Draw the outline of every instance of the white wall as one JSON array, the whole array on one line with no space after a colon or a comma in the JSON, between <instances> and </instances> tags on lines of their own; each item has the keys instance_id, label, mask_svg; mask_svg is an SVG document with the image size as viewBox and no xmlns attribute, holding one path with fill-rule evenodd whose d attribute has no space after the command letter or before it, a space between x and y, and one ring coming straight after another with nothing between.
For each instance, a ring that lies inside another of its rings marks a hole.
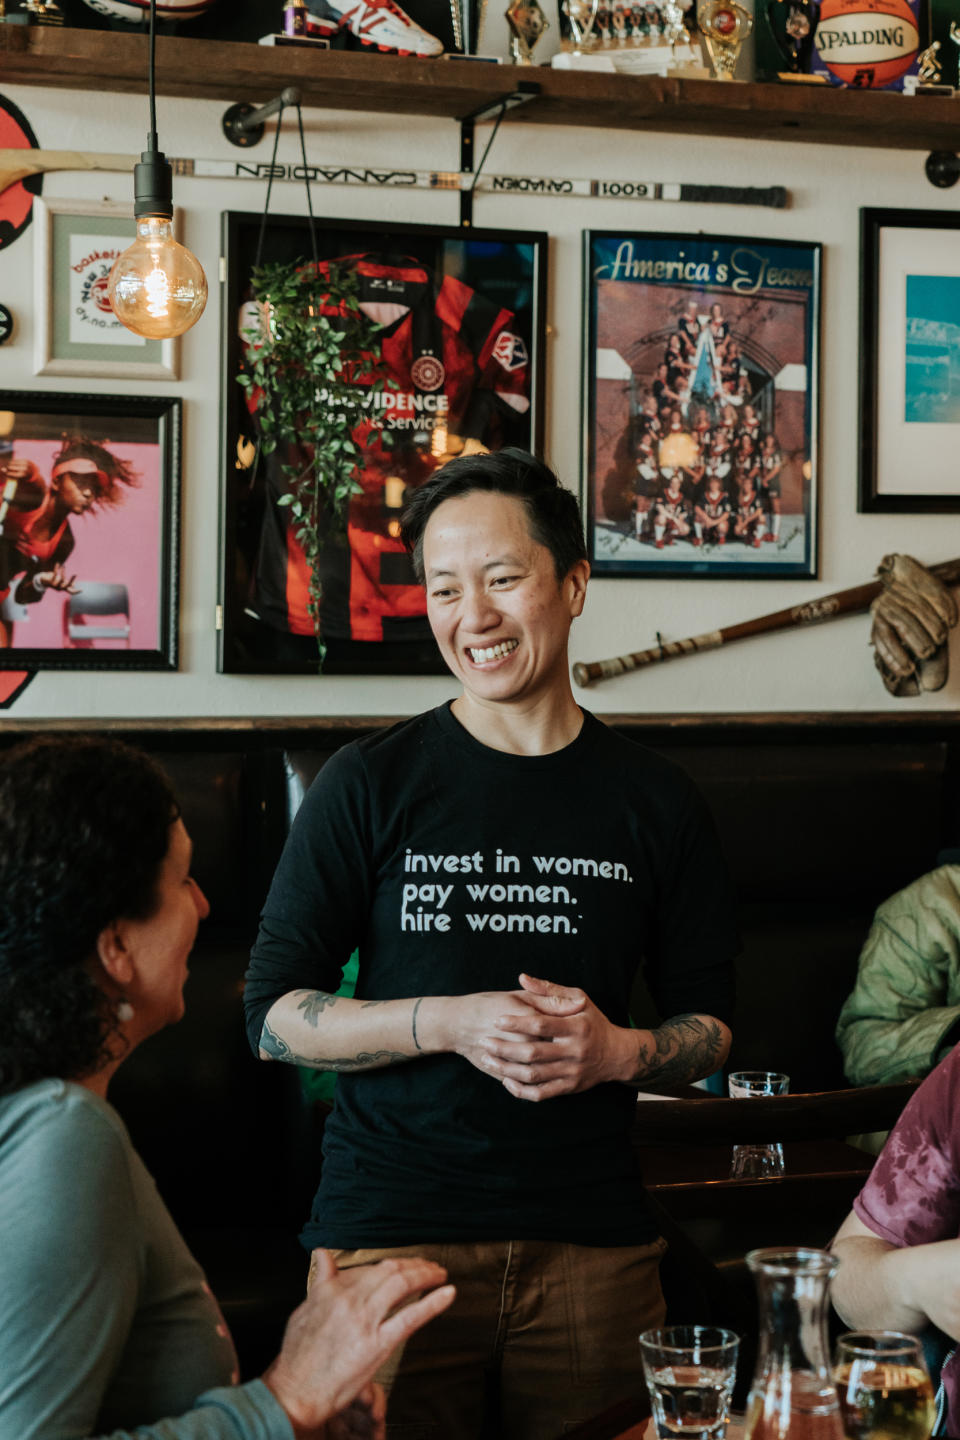
<instances>
[{"instance_id":1,"label":"white wall","mask_svg":"<svg viewBox=\"0 0 960 1440\"><path fill-rule=\"evenodd\" d=\"M572 487L578 486L581 340L580 239L584 227L673 229L821 241L825 244L822 343L820 578L816 580L611 579L595 581L572 640L572 659L597 659L654 644L656 632L675 639L783 608L869 579L883 554L900 549L930 563L960 554L960 516L870 516L857 514L858 212L861 206L957 208L960 191L935 191L923 176L924 153L510 124L502 126L487 163L496 171L789 187L792 207L784 211L642 202L478 195L475 224L547 230L551 241L546 456ZM174 198L184 213L184 237L214 281L208 313L183 342L181 380L153 387L184 399L184 437L180 669L178 673L41 672L8 714L12 717L406 715L453 694L453 683L439 678L246 677L217 675L214 612L217 596L219 316L217 286L220 211L261 208L261 189L250 182L177 179ZM865 615L792 634L747 640L721 652L682 659L581 693L598 712L669 712L953 709L960 698L960 642L954 632L952 679L940 693L907 701L888 697L873 666ZM460 132L452 122L313 111L305 114L309 158L457 169ZM2 91L24 111L42 147L131 153L142 148L148 122L142 98L5 86ZM145 393L142 383L37 378L33 374L33 227L0 255L0 298L17 313L16 339L0 348L0 387ZM363 219L456 223L456 194L328 188L313 192L318 213ZM171 156L238 157L219 129L223 103L160 100L158 117L162 146ZM70 173L46 177L45 197L129 200L133 181L123 175ZM286 183L275 186L272 210L305 214L303 189ZM295 159L295 126L288 122L280 157ZM255 155L269 160L272 128ZM479 128L478 154L488 130Z\"/></svg>"}]
</instances>

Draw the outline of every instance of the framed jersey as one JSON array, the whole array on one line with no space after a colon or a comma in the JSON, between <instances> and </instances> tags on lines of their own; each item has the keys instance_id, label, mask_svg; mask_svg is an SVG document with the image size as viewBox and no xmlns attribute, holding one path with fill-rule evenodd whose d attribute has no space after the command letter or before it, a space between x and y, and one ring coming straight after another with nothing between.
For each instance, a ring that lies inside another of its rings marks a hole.
<instances>
[{"instance_id":1,"label":"framed jersey","mask_svg":"<svg viewBox=\"0 0 960 1440\"><path fill-rule=\"evenodd\" d=\"M316 225L318 275L346 267L355 278L360 309L372 325L373 364L356 366L356 490L349 502L346 529L326 536L314 561L320 583L319 626L326 652L322 671L329 674L444 673L444 667L427 624L424 595L399 537L399 519L409 493L446 460L470 448L537 447L542 440L546 235L536 233L322 221ZM259 244L261 215L229 212L223 218L226 261L222 393L220 670L229 673L317 673L318 653L314 619L309 611L311 571L291 520L288 456L282 443L268 455L261 444L256 392L240 384L250 332L251 277ZM261 257L265 263L314 262L308 220L270 216Z\"/></svg>"},{"instance_id":2,"label":"framed jersey","mask_svg":"<svg viewBox=\"0 0 960 1440\"><path fill-rule=\"evenodd\" d=\"M817 574L818 395L821 246L816 243L678 234L593 231L585 233L584 419L582 464L590 562L595 575L811 577Z\"/></svg>"}]
</instances>

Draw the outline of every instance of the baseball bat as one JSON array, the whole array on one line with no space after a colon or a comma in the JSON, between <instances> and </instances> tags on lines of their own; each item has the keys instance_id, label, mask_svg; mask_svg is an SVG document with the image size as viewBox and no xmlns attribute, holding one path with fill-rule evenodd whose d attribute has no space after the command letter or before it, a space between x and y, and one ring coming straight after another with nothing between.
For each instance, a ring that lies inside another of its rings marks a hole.
<instances>
[{"instance_id":1,"label":"baseball bat","mask_svg":"<svg viewBox=\"0 0 960 1440\"><path fill-rule=\"evenodd\" d=\"M573 678L581 687L676 657L717 648L740 639L782 630L805 627L866 610L884 588L883 581L876 580L773 613L682 640L663 643L654 648L600 661L574 663ZM927 567L947 586L960 584L960 558Z\"/></svg>"},{"instance_id":2,"label":"baseball bat","mask_svg":"<svg viewBox=\"0 0 960 1440\"><path fill-rule=\"evenodd\" d=\"M373 189L397 188L543 195L766 206L772 208L786 208L790 196L784 186L744 187L630 180L584 179L536 175L479 175L466 171L422 171L392 168L383 164L374 165L310 162L306 172L311 184L358 185ZM62 171L132 172L138 157L107 153L0 148L0 193L13 184L39 174ZM174 174L193 177L304 182L303 163L274 163L249 159L202 159L169 157Z\"/></svg>"}]
</instances>

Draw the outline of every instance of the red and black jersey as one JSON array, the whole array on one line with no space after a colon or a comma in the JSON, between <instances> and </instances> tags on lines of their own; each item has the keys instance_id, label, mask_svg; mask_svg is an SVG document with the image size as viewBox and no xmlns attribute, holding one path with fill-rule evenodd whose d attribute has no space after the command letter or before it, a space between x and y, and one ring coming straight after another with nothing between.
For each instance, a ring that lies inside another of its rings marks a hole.
<instances>
[{"instance_id":1,"label":"red and black jersey","mask_svg":"<svg viewBox=\"0 0 960 1440\"><path fill-rule=\"evenodd\" d=\"M721 490L715 493L705 490L700 494L699 507L709 520L717 520L730 515L732 508L731 500L726 490Z\"/></svg>"},{"instance_id":2,"label":"red and black jersey","mask_svg":"<svg viewBox=\"0 0 960 1440\"><path fill-rule=\"evenodd\" d=\"M74 548L75 541L67 516L48 539L39 539L33 532L40 519L47 514L53 503L53 496L48 492L35 504L38 478L35 474L21 479L6 478L0 490L0 600L7 598L13 578L22 574L29 576L41 569L64 563ZM22 599L27 603L40 598L39 594L27 592Z\"/></svg>"},{"instance_id":3,"label":"red and black jersey","mask_svg":"<svg viewBox=\"0 0 960 1440\"><path fill-rule=\"evenodd\" d=\"M686 520L690 518L691 511L690 502L681 490L678 494L667 489L662 492L658 503L667 519Z\"/></svg>"},{"instance_id":4,"label":"red and black jersey","mask_svg":"<svg viewBox=\"0 0 960 1440\"><path fill-rule=\"evenodd\" d=\"M404 491L419 485L447 455L450 437L472 438L491 450L503 443L504 422L529 412L529 351L516 329L514 315L448 274L436 288L426 268L416 259L368 254L329 263L354 266L360 281L359 308L380 327L380 357L371 356L370 371L352 377L359 399L354 436L360 455L354 475L362 488L350 501L346 542L327 544L319 560L322 588L322 630L325 638L364 641L420 638L427 633L425 598L397 532ZM309 571L299 543L289 527L287 508L276 503L287 488L279 450L265 462L267 497L249 609L264 622L295 634L312 635L315 627L307 611ZM372 390L372 373L387 380L383 388Z\"/></svg>"}]
</instances>

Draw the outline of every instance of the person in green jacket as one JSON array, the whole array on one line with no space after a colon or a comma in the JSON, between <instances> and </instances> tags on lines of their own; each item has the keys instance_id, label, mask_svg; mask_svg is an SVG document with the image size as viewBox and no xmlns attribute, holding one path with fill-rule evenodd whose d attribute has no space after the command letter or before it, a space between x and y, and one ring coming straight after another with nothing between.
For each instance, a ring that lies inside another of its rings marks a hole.
<instances>
[{"instance_id":1,"label":"person in green jacket","mask_svg":"<svg viewBox=\"0 0 960 1440\"><path fill-rule=\"evenodd\" d=\"M894 1083L927 1075L960 1038L960 852L949 852L951 861L926 874L884 902L878 909L860 957L856 985L841 1009L836 1031L847 1078L855 1085Z\"/></svg>"}]
</instances>

